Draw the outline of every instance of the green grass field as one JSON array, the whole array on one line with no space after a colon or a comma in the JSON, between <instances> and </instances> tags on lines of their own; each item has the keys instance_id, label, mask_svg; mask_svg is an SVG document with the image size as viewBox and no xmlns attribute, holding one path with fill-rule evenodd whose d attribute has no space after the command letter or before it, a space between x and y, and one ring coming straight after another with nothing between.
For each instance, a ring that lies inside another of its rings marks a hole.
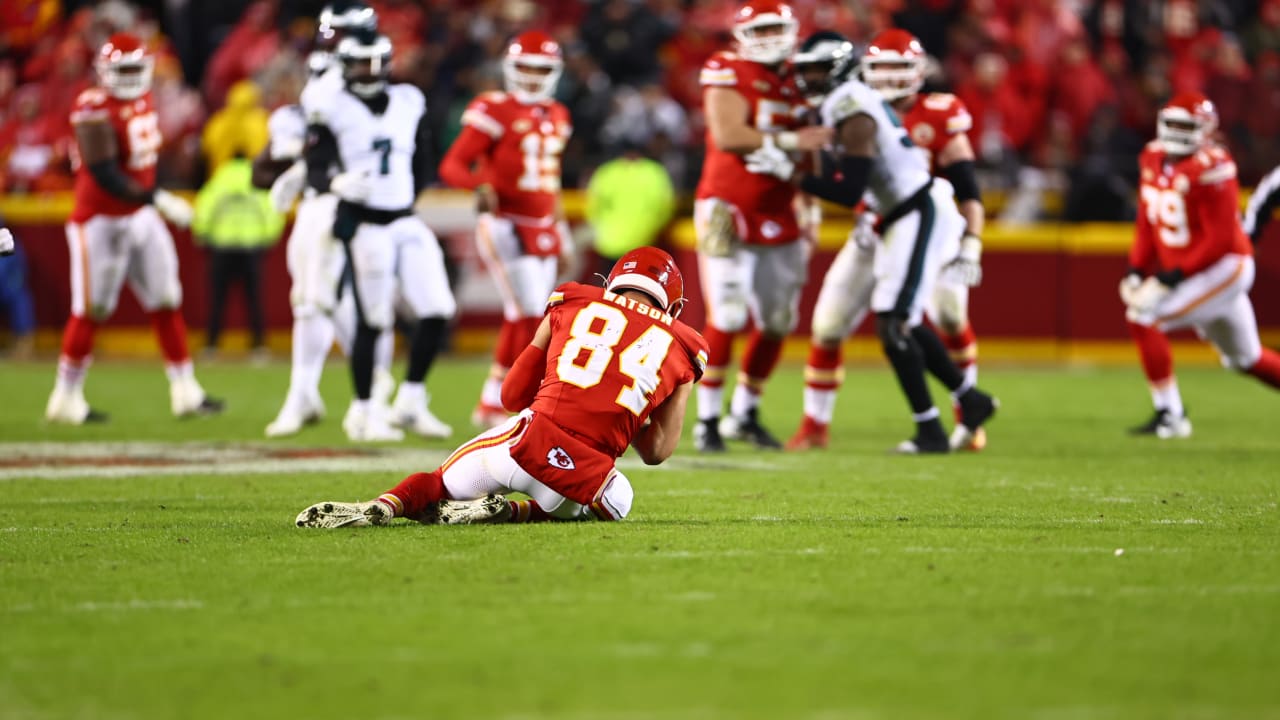
<instances>
[{"instance_id":1,"label":"green grass field","mask_svg":"<svg viewBox=\"0 0 1280 720\"><path fill-rule=\"evenodd\" d=\"M260 435L282 396L287 368L208 365L199 373L206 387L230 400L224 417L174 423L167 415L167 388L158 365L101 362L91 370L89 400L114 414L112 424L91 428L47 427L39 420L53 377L53 364L0 366L0 718L552 718L637 720L647 718L1280 718L1280 395L1218 369L1182 369L1180 380L1197 432L1190 440L1162 443L1123 435L1150 412L1138 369L989 369L982 379L1004 401L986 453L942 458L894 458L884 452L911 430L890 373L874 366L849 372L830 451L804 455L765 454L736 447L724 457L699 457L687 442L668 465L651 469L623 460L637 492L635 510L625 523L451 528L404 525L335 532L298 530L293 516L314 501L366 499L441 458L455 443L408 443L320 467L324 448L349 448L339 429L347 377L335 362L324 382L331 418L294 440L268 443ZM436 412L462 429L485 368L480 362L445 361L431 380ZM784 367L765 402L765 420L788 434L799 417L799 367Z\"/></svg>"}]
</instances>

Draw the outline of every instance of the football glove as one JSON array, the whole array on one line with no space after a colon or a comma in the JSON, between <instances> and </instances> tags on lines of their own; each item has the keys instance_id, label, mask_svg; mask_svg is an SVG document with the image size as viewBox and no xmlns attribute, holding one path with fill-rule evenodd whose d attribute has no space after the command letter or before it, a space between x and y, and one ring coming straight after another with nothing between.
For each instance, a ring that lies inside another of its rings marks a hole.
<instances>
[{"instance_id":1,"label":"football glove","mask_svg":"<svg viewBox=\"0 0 1280 720\"><path fill-rule=\"evenodd\" d=\"M795 170L795 164L787 152L777 147L774 138L766 133L761 147L744 156L746 169L753 174L770 175L789 182Z\"/></svg>"},{"instance_id":2,"label":"football glove","mask_svg":"<svg viewBox=\"0 0 1280 720\"><path fill-rule=\"evenodd\" d=\"M877 219L876 214L868 209L857 214L854 226L849 235L849 241L853 242L859 249L867 251L874 250L878 244L880 239L875 230Z\"/></svg>"},{"instance_id":3,"label":"football glove","mask_svg":"<svg viewBox=\"0 0 1280 720\"><path fill-rule=\"evenodd\" d=\"M963 237L960 244L960 250L956 257L944 266L944 271L952 280L968 287L977 287L982 282L982 270L981 263L982 243L979 237L971 233L966 233Z\"/></svg>"},{"instance_id":4,"label":"football glove","mask_svg":"<svg viewBox=\"0 0 1280 720\"><path fill-rule=\"evenodd\" d=\"M12 233L9 229L0 227L0 255L9 255L15 253L15 245Z\"/></svg>"},{"instance_id":5,"label":"football glove","mask_svg":"<svg viewBox=\"0 0 1280 720\"><path fill-rule=\"evenodd\" d=\"M179 196L163 189L156 189L153 194L153 203L155 207L163 217L176 226L184 228L189 227L193 219L194 212L192 206L186 200Z\"/></svg>"},{"instance_id":6,"label":"football glove","mask_svg":"<svg viewBox=\"0 0 1280 720\"><path fill-rule=\"evenodd\" d=\"M347 171L335 175L330 182L330 191L342 199L355 204L363 204L372 193L372 184L371 179L367 173L356 171Z\"/></svg>"},{"instance_id":7,"label":"football glove","mask_svg":"<svg viewBox=\"0 0 1280 720\"><path fill-rule=\"evenodd\" d=\"M1169 293L1171 289L1154 276L1145 279L1137 289L1133 291L1129 299L1127 316L1130 320L1137 321L1141 318L1149 318L1155 311L1158 305Z\"/></svg>"},{"instance_id":8,"label":"football glove","mask_svg":"<svg viewBox=\"0 0 1280 720\"><path fill-rule=\"evenodd\" d=\"M302 161L296 161L274 181L269 191L269 197L274 208L281 213L287 213L305 187L307 182L306 164Z\"/></svg>"},{"instance_id":9,"label":"football glove","mask_svg":"<svg viewBox=\"0 0 1280 720\"><path fill-rule=\"evenodd\" d=\"M1127 307L1133 304L1134 298L1138 290L1143 285L1143 279L1138 273L1128 273L1121 281L1119 285L1119 294L1123 302Z\"/></svg>"}]
</instances>

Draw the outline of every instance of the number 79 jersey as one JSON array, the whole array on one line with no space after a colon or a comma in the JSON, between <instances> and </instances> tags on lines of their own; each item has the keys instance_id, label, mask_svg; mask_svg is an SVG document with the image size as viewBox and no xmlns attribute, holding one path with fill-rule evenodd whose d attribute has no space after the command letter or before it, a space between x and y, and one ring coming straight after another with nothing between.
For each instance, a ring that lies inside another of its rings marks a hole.
<instances>
[{"instance_id":1,"label":"number 79 jersey","mask_svg":"<svg viewBox=\"0 0 1280 720\"><path fill-rule=\"evenodd\" d=\"M162 139L150 91L137 99L123 100L112 96L103 88L95 87L83 91L76 99L70 118L72 124L107 122L113 130L118 154L116 160L124 174L144 188L154 188L157 161ZM72 222L81 223L96 215L121 216L137 211L143 205L115 197L99 186L87 167L80 163L78 151L75 156L76 171L73 212L70 218Z\"/></svg>"},{"instance_id":2,"label":"number 79 jersey","mask_svg":"<svg viewBox=\"0 0 1280 720\"><path fill-rule=\"evenodd\" d=\"M1140 177L1139 203L1135 241L1130 253L1130 266L1145 273L1180 271L1188 277L1212 265L1227 254L1252 255L1252 246L1242 229L1238 209L1238 185L1236 165L1227 149L1211 144L1184 158L1170 158L1156 142L1148 144L1139 157Z\"/></svg>"},{"instance_id":3,"label":"number 79 jersey","mask_svg":"<svg viewBox=\"0 0 1280 720\"><path fill-rule=\"evenodd\" d=\"M411 207L416 199L413 166L419 123L426 111L425 100L420 90L410 84L392 84L387 87L388 103L382 113L375 113L367 104L345 89L333 93L312 95L304 93L303 108L309 123L321 124L329 128L336 141L343 171L365 172L371 180L372 190L363 205L377 210L401 210Z\"/></svg>"},{"instance_id":4,"label":"number 79 jersey","mask_svg":"<svg viewBox=\"0 0 1280 720\"><path fill-rule=\"evenodd\" d=\"M599 288L572 282L560 285L548 300L547 313L551 328L545 375L530 409L551 417L556 424L612 457L621 456L653 409L663 403L680 384L701 379L707 360L707 343L699 333L667 313Z\"/></svg>"}]
</instances>

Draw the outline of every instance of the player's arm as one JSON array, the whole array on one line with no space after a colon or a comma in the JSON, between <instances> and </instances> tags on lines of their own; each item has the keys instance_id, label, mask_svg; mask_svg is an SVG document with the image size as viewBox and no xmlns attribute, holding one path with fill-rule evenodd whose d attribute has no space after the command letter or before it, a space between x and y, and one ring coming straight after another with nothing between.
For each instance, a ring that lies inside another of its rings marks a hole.
<instances>
[{"instance_id":1,"label":"player's arm","mask_svg":"<svg viewBox=\"0 0 1280 720\"><path fill-rule=\"evenodd\" d=\"M766 133L749 124L748 119L752 115L748 100L734 88L712 86L705 89L704 103L707 126L713 143L718 150L744 155L762 147ZM773 133L777 147L789 151L793 150L810 151L818 150L829 142L832 133L828 128L817 126L807 126L794 131L784 131Z\"/></svg>"},{"instance_id":2,"label":"player's arm","mask_svg":"<svg viewBox=\"0 0 1280 720\"><path fill-rule=\"evenodd\" d=\"M857 205L868 187L873 160L879 152L876 143L876 122L866 113L858 113L841 121L836 129L837 141L844 149L844 153L832 162L824 162L820 175L806 174L798 178L799 188L809 194L851 208Z\"/></svg>"},{"instance_id":3,"label":"player's arm","mask_svg":"<svg viewBox=\"0 0 1280 720\"><path fill-rule=\"evenodd\" d=\"M323 192L329 189L331 180L329 175L330 169L339 163L340 157L336 138L330 128L322 123L310 123L307 129L307 139L303 153L303 157L307 170L308 185Z\"/></svg>"},{"instance_id":4,"label":"player's arm","mask_svg":"<svg viewBox=\"0 0 1280 720\"><path fill-rule=\"evenodd\" d=\"M415 196L430 186L437 182L436 160L437 154L434 143L434 137L428 121L428 117L425 112L420 118L415 135L415 151L412 160L412 170L414 178Z\"/></svg>"},{"instance_id":5,"label":"player's arm","mask_svg":"<svg viewBox=\"0 0 1280 720\"><path fill-rule=\"evenodd\" d=\"M119 150L114 129L107 120L75 122L74 129L77 147L81 161L99 186L110 195L130 203L148 204L153 201L153 190L143 186L124 172L119 163Z\"/></svg>"},{"instance_id":6,"label":"player's arm","mask_svg":"<svg viewBox=\"0 0 1280 720\"><path fill-rule=\"evenodd\" d=\"M519 412L532 404L546 371L546 350L549 344L551 333L551 315L544 316L537 329L534 338L517 359L503 381L501 392L501 401L504 408L511 412Z\"/></svg>"},{"instance_id":7,"label":"player's arm","mask_svg":"<svg viewBox=\"0 0 1280 720\"><path fill-rule=\"evenodd\" d=\"M646 465L658 465L671 456L678 444L681 436L687 404L694 382L681 383L665 401L652 411L649 417L649 424L641 429L633 439L632 444Z\"/></svg>"},{"instance_id":8,"label":"player's arm","mask_svg":"<svg viewBox=\"0 0 1280 720\"><path fill-rule=\"evenodd\" d=\"M264 190L269 189L272 185L283 173L289 169L297 158L276 159L272 155L270 145L253 159L251 166L252 170L251 179L253 187Z\"/></svg>"},{"instance_id":9,"label":"player's arm","mask_svg":"<svg viewBox=\"0 0 1280 720\"><path fill-rule=\"evenodd\" d=\"M481 158L487 155L494 141L491 136L471 126L464 126L461 132L446 152L439 165L439 177L447 184L454 187L476 191L478 199L477 211L483 213L496 211L496 201L485 172L476 166Z\"/></svg>"},{"instance_id":10,"label":"player's arm","mask_svg":"<svg viewBox=\"0 0 1280 720\"><path fill-rule=\"evenodd\" d=\"M940 174L952 184L959 209L967 224L967 233L981 238L985 225L985 211L982 203L981 192L976 178L975 165L976 157L967 133L958 133L950 139L939 154L937 161Z\"/></svg>"},{"instance_id":11,"label":"player's arm","mask_svg":"<svg viewBox=\"0 0 1280 720\"><path fill-rule=\"evenodd\" d=\"M1265 176L1258 184L1247 205L1243 219L1243 227L1244 231L1256 246L1275 213L1280 207L1280 165Z\"/></svg>"}]
</instances>

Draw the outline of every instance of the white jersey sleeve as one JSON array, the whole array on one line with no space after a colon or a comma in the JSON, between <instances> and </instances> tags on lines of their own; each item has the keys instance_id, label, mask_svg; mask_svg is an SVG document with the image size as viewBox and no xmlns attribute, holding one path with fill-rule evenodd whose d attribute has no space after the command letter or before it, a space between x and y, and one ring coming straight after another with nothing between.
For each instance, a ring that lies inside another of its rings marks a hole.
<instances>
[{"instance_id":1,"label":"white jersey sleeve","mask_svg":"<svg viewBox=\"0 0 1280 720\"><path fill-rule=\"evenodd\" d=\"M269 154L272 160L292 160L300 156L305 143L307 122L301 106L296 104L281 106L269 116L268 125L270 144Z\"/></svg>"},{"instance_id":2,"label":"white jersey sleeve","mask_svg":"<svg viewBox=\"0 0 1280 720\"><path fill-rule=\"evenodd\" d=\"M331 67L328 71L307 81L301 93L300 102L307 123L328 124L334 112L336 99L346 89L340 67Z\"/></svg>"},{"instance_id":3,"label":"white jersey sleeve","mask_svg":"<svg viewBox=\"0 0 1280 720\"><path fill-rule=\"evenodd\" d=\"M869 185L869 193L874 199L874 206L887 213L913 195L931 180L929 161L924 151L913 144L896 111L876 91L858 80L849 80L832 92L821 105L820 114L824 125L836 128L844 121L858 115L867 115L876 123L877 156L874 160Z\"/></svg>"}]
</instances>

